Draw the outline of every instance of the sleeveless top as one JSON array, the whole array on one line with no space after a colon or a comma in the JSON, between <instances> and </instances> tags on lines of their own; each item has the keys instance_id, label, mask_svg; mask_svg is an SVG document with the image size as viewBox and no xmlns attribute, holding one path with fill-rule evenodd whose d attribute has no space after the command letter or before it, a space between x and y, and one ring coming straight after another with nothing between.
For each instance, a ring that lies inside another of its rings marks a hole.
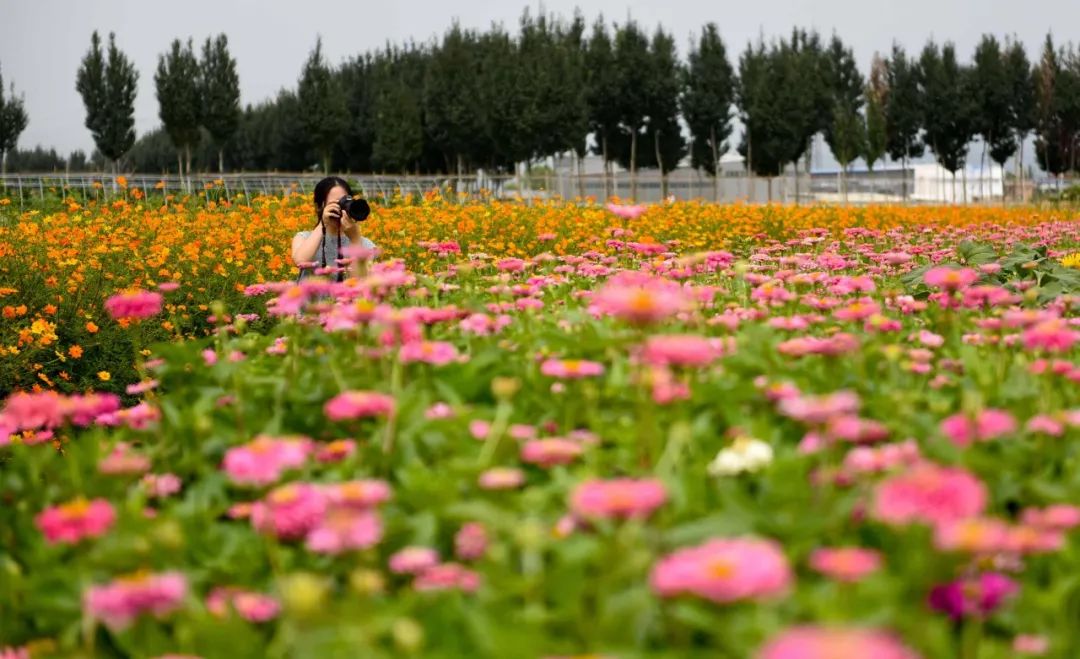
<instances>
[{"instance_id":1,"label":"sleeveless top","mask_svg":"<svg viewBox=\"0 0 1080 659\"><path fill-rule=\"evenodd\" d=\"M326 255L325 262L327 266L331 266L336 265L336 258L345 258L341 255L336 257L337 247L337 236L325 235L325 241ZM320 241L319 245L316 250L313 256L310 260L316 263L322 263L324 241ZM375 243L364 237L360 237L360 243L363 247L371 249L375 247ZM298 278L298 281L313 274L313 269L302 269ZM341 233L341 248L343 249L351 244L349 238ZM313 232L309 231L301 231L296 234L303 239L307 237Z\"/></svg>"}]
</instances>

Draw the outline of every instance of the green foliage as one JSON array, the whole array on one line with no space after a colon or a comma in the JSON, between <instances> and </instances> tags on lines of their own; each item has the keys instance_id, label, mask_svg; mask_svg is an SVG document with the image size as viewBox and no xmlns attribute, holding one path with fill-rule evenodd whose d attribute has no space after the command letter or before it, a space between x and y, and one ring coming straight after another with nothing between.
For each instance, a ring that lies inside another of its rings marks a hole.
<instances>
[{"instance_id":1,"label":"green foliage","mask_svg":"<svg viewBox=\"0 0 1080 659\"><path fill-rule=\"evenodd\" d=\"M202 117L202 125L208 132L218 150L218 171L224 171L224 159L223 154L225 147L237 132L241 116L239 82L235 59L229 54L227 36L223 33L212 40L209 36L204 43L200 68L201 94L203 100Z\"/></svg>"},{"instance_id":2,"label":"green foliage","mask_svg":"<svg viewBox=\"0 0 1080 659\"><path fill-rule=\"evenodd\" d=\"M135 142L134 119L134 104L138 75L132 62L116 47L114 34L110 32L107 56L102 52L100 38L95 30L92 36L91 47L82 61L77 77L76 87L82 97L87 114L85 125L91 132L98 150L113 163L126 154Z\"/></svg>"},{"instance_id":3,"label":"green foliage","mask_svg":"<svg viewBox=\"0 0 1080 659\"><path fill-rule=\"evenodd\" d=\"M185 48L178 39L173 41L170 53L160 56L155 79L157 98L160 107L159 115L165 131L178 151L186 155L187 173L191 171L191 151L201 140L200 127L203 121L204 100L199 64L192 49L192 41L188 41Z\"/></svg>"},{"instance_id":4,"label":"green foliage","mask_svg":"<svg viewBox=\"0 0 1080 659\"><path fill-rule=\"evenodd\" d=\"M927 108L933 108L924 115L925 141L933 151L939 164L954 175L965 163L968 147L976 128L975 101L972 96L973 88L969 70L957 63L954 45L948 42L940 49L931 41L924 47L920 59L922 96Z\"/></svg>"},{"instance_id":5,"label":"green foliage","mask_svg":"<svg viewBox=\"0 0 1080 659\"><path fill-rule=\"evenodd\" d=\"M324 60L321 49L321 38L319 38L304 67L298 86L297 98L302 109L301 115L304 128L312 146L318 155L324 172L329 172L331 164L331 156L334 145L345 128L348 119L345 98L336 78L332 75L329 67Z\"/></svg>"},{"instance_id":6,"label":"green foliage","mask_svg":"<svg viewBox=\"0 0 1080 659\"><path fill-rule=\"evenodd\" d=\"M6 173L8 154L16 148L19 137L28 124L28 118L25 110L23 98L15 95L14 83L11 84L9 94L5 97L3 79L0 75L0 173Z\"/></svg>"},{"instance_id":7,"label":"green foliage","mask_svg":"<svg viewBox=\"0 0 1080 659\"><path fill-rule=\"evenodd\" d=\"M982 274L981 283L1002 286L1020 281L1030 281L1035 284L1036 300L1041 304L1046 304L1062 295L1080 294L1080 270L1063 266L1059 261L1050 257L1046 246L1017 245L1007 252L1002 252L993 244L965 240L956 247L957 260L927 265L912 270L901 277L905 286L915 294L926 297L931 291L922 280L926 272L932 267L975 267L996 262L1002 266L998 272Z\"/></svg>"},{"instance_id":8,"label":"green foliage","mask_svg":"<svg viewBox=\"0 0 1080 659\"><path fill-rule=\"evenodd\" d=\"M735 101L735 73L728 59L725 45L714 23L709 23L703 28L700 38L690 51L684 77L681 108L692 137L691 152L692 166L715 175L719 159L728 149L727 140L731 133L732 107Z\"/></svg>"},{"instance_id":9,"label":"green foliage","mask_svg":"<svg viewBox=\"0 0 1080 659\"><path fill-rule=\"evenodd\" d=\"M825 83L831 109L830 121L825 126L825 138L839 164L844 168L866 151L866 121L860 113L863 102L863 79L857 68L852 50L844 45L838 37L834 36L825 55Z\"/></svg>"},{"instance_id":10,"label":"green foliage","mask_svg":"<svg viewBox=\"0 0 1080 659\"><path fill-rule=\"evenodd\" d=\"M920 133L924 125L924 111L925 103L920 93L922 73L918 61L907 56L903 48L894 43L891 56L886 65L886 77L888 93L885 105L887 151L893 160L902 160L905 164L911 157L921 157L925 149Z\"/></svg>"}]
</instances>

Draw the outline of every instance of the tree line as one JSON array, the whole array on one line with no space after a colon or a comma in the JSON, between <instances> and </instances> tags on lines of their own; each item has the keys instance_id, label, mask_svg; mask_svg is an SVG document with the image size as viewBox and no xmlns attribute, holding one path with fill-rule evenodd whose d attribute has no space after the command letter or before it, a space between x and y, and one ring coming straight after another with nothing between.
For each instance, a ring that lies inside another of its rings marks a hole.
<instances>
[{"instance_id":1,"label":"tree line","mask_svg":"<svg viewBox=\"0 0 1080 659\"><path fill-rule=\"evenodd\" d=\"M865 75L842 38L801 29L767 41L762 37L732 57L715 24L705 25L681 60L673 36L660 27L649 33L634 21L608 23L601 16L589 26L579 12L569 19L525 10L514 33L497 24L482 32L453 24L438 40L392 45L331 65L317 40L294 88L281 90L275 98L241 108L236 67L224 35L206 41L197 56L191 41L175 40L160 57L154 79L162 127L135 139L133 109L137 72L110 35L105 51L96 32L76 78L97 152L85 161L91 166L118 162L140 171L308 170L401 173L506 172L552 156L601 155L607 171L614 162L630 171L632 186L639 168L659 169L664 177L688 156L693 167L715 175L722 154L735 147L753 174L770 177L807 163L815 136L821 133L844 173L860 157L871 170L887 157L904 164L928 151L953 175L965 166L971 143L980 137L985 157L1001 165L1016 155L1023 163L1025 138L1034 134L1037 165L1054 176L1080 169L1080 54L1072 45L1058 46L1047 36L1039 58L1032 63L1019 40L983 35L970 59L963 62L952 43L929 40L920 52L909 54L899 44L874 57Z\"/></svg>"}]
</instances>

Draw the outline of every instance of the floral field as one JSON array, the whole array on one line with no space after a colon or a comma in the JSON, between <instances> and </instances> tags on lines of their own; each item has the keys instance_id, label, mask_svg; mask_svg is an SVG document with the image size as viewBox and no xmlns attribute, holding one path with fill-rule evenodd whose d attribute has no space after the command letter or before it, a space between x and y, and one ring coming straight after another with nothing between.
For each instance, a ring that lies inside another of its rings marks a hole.
<instances>
[{"instance_id":1,"label":"floral field","mask_svg":"<svg viewBox=\"0 0 1080 659\"><path fill-rule=\"evenodd\" d=\"M1068 210L712 206L690 203L650 207L421 202L377 208L363 230L383 251L360 279L294 281L288 239L314 220L305 198L151 202L136 191L106 207L65 202L22 213L0 206L0 566L0 657L698 657L781 659L1080 657L1080 468L1079 321L1080 225Z\"/></svg>"}]
</instances>

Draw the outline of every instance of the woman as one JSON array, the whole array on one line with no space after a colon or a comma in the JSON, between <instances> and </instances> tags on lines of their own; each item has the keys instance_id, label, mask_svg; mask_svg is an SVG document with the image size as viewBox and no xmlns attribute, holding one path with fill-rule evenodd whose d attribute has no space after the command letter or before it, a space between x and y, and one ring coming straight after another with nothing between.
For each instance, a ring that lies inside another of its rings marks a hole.
<instances>
[{"instance_id":1,"label":"woman","mask_svg":"<svg viewBox=\"0 0 1080 659\"><path fill-rule=\"evenodd\" d=\"M341 209L337 202L345 195L353 195L349 184L342 178L332 176L321 179L314 188L314 201L317 224L313 231L301 231L294 236L292 243L292 256L295 263L317 262L322 267L337 265L337 259L343 258L342 249L352 244L359 244L366 248L374 249L376 245L360 234L357 222ZM350 277L360 275L358 261L354 260L348 269ZM311 269L301 268L299 280L311 275ZM338 273L337 280L342 281L344 273Z\"/></svg>"}]
</instances>

